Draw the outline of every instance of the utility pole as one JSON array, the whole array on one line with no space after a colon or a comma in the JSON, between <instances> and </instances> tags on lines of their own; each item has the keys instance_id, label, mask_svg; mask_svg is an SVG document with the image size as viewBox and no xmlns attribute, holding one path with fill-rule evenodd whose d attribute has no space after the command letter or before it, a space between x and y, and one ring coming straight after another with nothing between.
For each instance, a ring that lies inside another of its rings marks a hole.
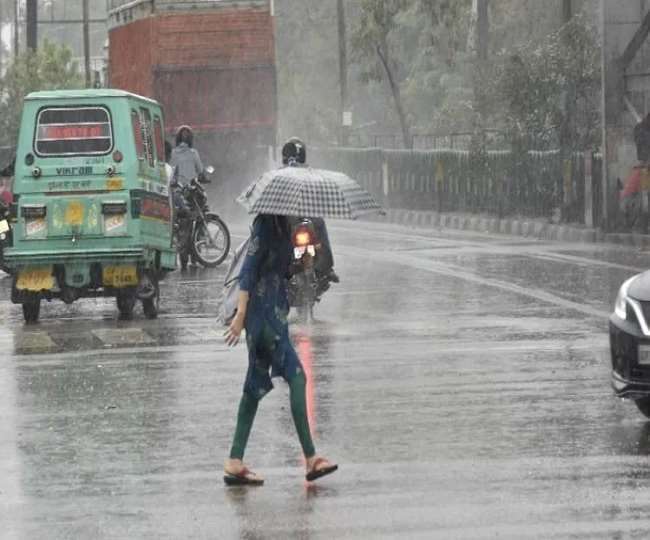
<instances>
[{"instance_id":1,"label":"utility pole","mask_svg":"<svg viewBox=\"0 0 650 540\"><path fill-rule=\"evenodd\" d=\"M90 53L89 24L89 0L83 0L83 36L84 58L85 72L86 88L90 88L92 83L91 78Z\"/></svg>"},{"instance_id":2,"label":"utility pole","mask_svg":"<svg viewBox=\"0 0 650 540\"><path fill-rule=\"evenodd\" d=\"M18 4L19 0L13 0L14 14L13 40L14 57L16 58L19 53L19 28L20 30L19 21L19 8Z\"/></svg>"},{"instance_id":3,"label":"utility pole","mask_svg":"<svg viewBox=\"0 0 650 540\"><path fill-rule=\"evenodd\" d=\"M486 61L488 57L489 41L489 15L488 6L489 0L476 0L477 26L477 54L480 62Z\"/></svg>"},{"instance_id":4,"label":"utility pole","mask_svg":"<svg viewBox=\"0 0 650 540\"><path fill-rule=\"evenodd\" d=\"M565 23L570 21L573 15L572 10L572 0L563 0L563 22Z\"/></svg>"},{"instance_id":5,"label":"utility pole","mask_svg":"<svg viewBox=\"0 0 650 540\"><path fill-rule=\"evenodd\" d=\"M36 51L38 44L38 29L37 0L26 0L26 12L27 48L32 51Z\"/></svg>"},{"instance_id":6,"label":"utility pole","mask_svg":"<svg viewBox=\"0 0 650 540\"><path fill-rule=\"evenodd\" d=\"M349 104L348 97L348 80L346 26L344 0L337 0L338 33L339 47L339 69L340 91L340 113L339 118L341 123L340 138L340 146L348 146L349 142L349 132L352 122L351 115L348 109Z\"/></svg>"}]
</instances>

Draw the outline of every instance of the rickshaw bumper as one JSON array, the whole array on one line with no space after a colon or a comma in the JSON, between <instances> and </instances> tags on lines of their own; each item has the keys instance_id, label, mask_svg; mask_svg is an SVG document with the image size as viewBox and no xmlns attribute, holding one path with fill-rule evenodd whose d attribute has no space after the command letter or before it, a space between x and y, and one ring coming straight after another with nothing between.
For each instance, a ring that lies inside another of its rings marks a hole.
<instances>
[{"instance_id":1,"label":"rickshaw bumper","mask_svg":"<svg viewBox=\"0 0 650 540\"><path fill-rule=\"evenodd\" d=\"M39 294L46 298L55 297L70 298L84 296L93 296L92 291L103 291L128 287L135 287L140 282L139 264L146 260L147 250L136 248L127 249L98 249L79 252L69 251L65 252L33 251L26 253L8 252L5 260L14 275L14 285L12 289L12 300L16 303L22 303L25 294Z\"/></svg>"}]
</instances>

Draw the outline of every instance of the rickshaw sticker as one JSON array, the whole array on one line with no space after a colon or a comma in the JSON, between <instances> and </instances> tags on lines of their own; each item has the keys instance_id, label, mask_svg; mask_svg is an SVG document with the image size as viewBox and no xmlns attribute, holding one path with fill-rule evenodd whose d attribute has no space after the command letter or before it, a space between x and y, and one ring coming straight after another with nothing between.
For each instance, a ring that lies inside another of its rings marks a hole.
<instances>
[{"instance_id":1,"label":"rickshaw sticker","mask_svg":"<svg viewBox=\"0 0 650 540\"><path fill-rule=\"evenodd\" d=\"M25 231L27 236L33 236L37 235L46 231L47 227L47 222L45 218L34 218L26 221L25 226Z\"/></svg>"},{"instance_id":2,"label":"rickshaw sticker","mask_svg":"<svg viewBox=\"0 0 650 540\"><path fill-rule=\"evenodd\" d=\"M68 225L81 226L83 222L84 214L84 204L80 201L72 201L68 203L65 213L65 223Z\"/></svg>"},{"instance_id":3,"label":"rickshaw sticker","mask_svg":"<svg viewBox=\"0 0 650 540\"><path fill-rule=\"evenodd\" d=\"M117 191L123 189L123 179L121 178L111 178L113 179L108 179L106 182L106 189L109 191Z\"/></svg>"},{"instance_id":4,"label":"rickshaw sticker","mask_svg":"<svg viewBox=\"0 0 650 540\"><path fill-rule=\"evenodd\" d=\"M94 229L97 227L98 223L98 211L97 206L93 205L89 207L88 214L88 224L90 228Z\"/></svg>"},{"instance_id":5,"label":"rickshaw sticker","mask_svg":"<svg viewBox=\"0 0 650 540\"><path fill-rule=\"evenodd\" d=\"M104 216L104 224L105 232L111 232L122 227L125 223L125 217L121 214L116 215Z\"/></svg>"}]
</instances>

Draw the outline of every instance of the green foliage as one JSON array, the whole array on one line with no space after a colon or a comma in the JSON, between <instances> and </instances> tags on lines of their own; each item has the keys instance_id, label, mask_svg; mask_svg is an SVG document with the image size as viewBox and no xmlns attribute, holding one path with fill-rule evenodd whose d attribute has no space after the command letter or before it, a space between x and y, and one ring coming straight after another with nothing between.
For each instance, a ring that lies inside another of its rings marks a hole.
<instances>
[{"instance_id":1,"label":"green foliage","mask_svg":"<svg viewBox=\"0 0 650 540\"><path fill-rule=\"evenodd\" d=\"M467 81L470 71L466 69L467 41L470 24L471 0L361 0L358 22L353 31L351 42L354 60L359 67L361 81L365 83L384 82L395 85L393 96L398 116L402 107L408 132L413 126L419 131L428 132L446 128L459 129L459 117L462 113L466 118L472 96Z\"/></svg>"},{"instance_id":2,"label":"green foliage","mask_svg":"<svg viewBox=\"0 0 650 540\"><path fill-rule=\"evenodd\" d=\"M599 139L598 94L600 79L599 47L594 37L598 34L582 16L576 16L559 30L540 42L530 42L511 51L501 53L495 61L494 70L484 81L487 93L492 95L492 100L511 141L516 147L540 149L546 149L562 147L566 150L594 147Z\"/></svg>"},{"instance_id":3,"label":"green foliage","mask_svg":"<svg viewBox=\"0 0 650 540\"><path fill-rule=\"evenodd\" d=\"M6 74L0 81L0 131L2 135L0 145L14 145L18 132L24 97L31 92L44 90L70 89L83 87L84 83L76 63L72 61L72 53L67 47L58 45L45 41L36 52L28 51L19 55L8 68Z\"/></svg>"}]
</instances>

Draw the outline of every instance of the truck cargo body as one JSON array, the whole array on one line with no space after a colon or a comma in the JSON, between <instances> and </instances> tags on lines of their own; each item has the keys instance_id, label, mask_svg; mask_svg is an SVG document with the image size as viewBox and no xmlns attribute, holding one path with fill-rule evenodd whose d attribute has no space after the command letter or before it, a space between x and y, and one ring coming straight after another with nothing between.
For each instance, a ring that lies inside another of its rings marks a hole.
<instances>
[{"instance_id":1,"label":"truck cargo body","mask_svg":"<svg viewBox=\"0 0 650 540\"><path fill-rule=\"evenodd\" d=\"M220 177L229 177L251 167L254 157L264 155L263 147L275 145L276 109L276 81L273 24L270 2L190 2L176 3L173 10L164 9L170 2L155 3L148 0L130 18L127 11L138 8L138 1L111 12L113 27L109 34L109 70L111 86L150 97L160 102L164 107L170 141L179 126L188 124L197 132L196 145L205 161L213 163Z\"/></svg>"}]
</instances>

